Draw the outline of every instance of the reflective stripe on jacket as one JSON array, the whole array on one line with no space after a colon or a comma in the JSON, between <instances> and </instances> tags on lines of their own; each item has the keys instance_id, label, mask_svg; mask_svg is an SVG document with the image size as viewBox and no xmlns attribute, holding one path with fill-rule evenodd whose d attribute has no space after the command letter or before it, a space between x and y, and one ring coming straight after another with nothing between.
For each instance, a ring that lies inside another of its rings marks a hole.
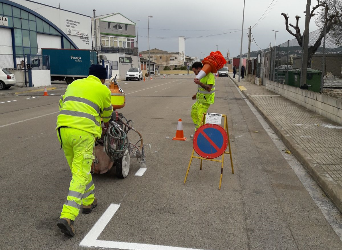
<instances>
[{"instance_id":1,"label":"reflective stripe on jacket","mask_svg":"<svg viewBox=\"0 0 342 250\"><path fill-rule=\"evenodd\" d=\"M101 117L105 123L109 121L112 113L111 96L111 91L96 77L91 75L86 78L75 81L68 86L66 91L59 102L59 108L60 112L57 118L57 129L60 127L69 127L85 131L95 135L95 137L101 137L102 130L101 125Z\"/></svg>"},{"instance_id":2,"label":"reflective stripe on jacket","mask_svg":"<svg viewBox=\"0 0 342 250\"><path fill-rule=\"evenodd\" d=\"M213 104L215 99L215 76L211 73L210 73L204 77L200 80L201 83L207 85L213 85L213 86L210 92L209 92L203 88L199 85L198 86L198 91L196 95L196 98L198 102L209 104Z\"/></svg>"}]
</instances>

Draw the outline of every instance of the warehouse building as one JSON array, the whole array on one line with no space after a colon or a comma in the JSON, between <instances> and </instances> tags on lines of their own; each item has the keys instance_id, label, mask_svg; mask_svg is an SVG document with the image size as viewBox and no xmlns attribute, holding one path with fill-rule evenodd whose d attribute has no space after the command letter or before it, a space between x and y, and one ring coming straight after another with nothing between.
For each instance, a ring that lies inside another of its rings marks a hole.
<instances>
[{"instance_id":1,"label":"warehouse building","mask_svg":"<svg viewBox=\"0 0 342 250\"><path fill-rule=\"evenodd\" d=\"M5 0L0 0L0 32L1 36L0 43L0 54L1 64L8 64L6 65L0 65L0 67L17 68L21 61L24 55L32 55L41 54L41 48L76 49L92 49L91 28L91 17L54 7L32 1L16 0L9 1Z\"/></svg>"}]
</instances>

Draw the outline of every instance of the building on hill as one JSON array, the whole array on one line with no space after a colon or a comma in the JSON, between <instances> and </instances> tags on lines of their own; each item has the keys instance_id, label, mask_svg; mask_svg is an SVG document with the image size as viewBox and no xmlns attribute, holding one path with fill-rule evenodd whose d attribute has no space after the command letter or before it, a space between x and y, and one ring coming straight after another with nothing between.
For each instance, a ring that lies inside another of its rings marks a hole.
<instances>
[{"instance_id":1,"label":"building on hill","mask_svg":"<svg viewBox=\"0 0 342 250\"><path fill-rule=\"evenodd\" d=\"M184 63L183 55L178 52L170 52L162 50L156 48L150 50L150 60L154 62L155 62L156 66L157 69L162 70L166 67L168 67L172 69L184 66L185 61ZM139 53L141 57L147 60L149 59L149 52L148 50L146 51L142 51Z\"/></svg>"}]
</instances>

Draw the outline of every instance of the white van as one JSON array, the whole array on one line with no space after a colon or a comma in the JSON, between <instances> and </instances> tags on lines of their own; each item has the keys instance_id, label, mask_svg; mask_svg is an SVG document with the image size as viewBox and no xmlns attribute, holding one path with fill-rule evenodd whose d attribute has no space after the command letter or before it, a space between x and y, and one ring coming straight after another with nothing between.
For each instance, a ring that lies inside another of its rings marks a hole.
<instances>
[{"instance_id":1,"label":"white van","mask_svg":"<svg viewBox=\"0 0 342 250\"><path fill-rule=\"evenodd\" d=\"M229 73L228 67L224 67L218 70L218 76L221 77L225 76L228 77L228 71Z\"/></svg>"}]
</instances>

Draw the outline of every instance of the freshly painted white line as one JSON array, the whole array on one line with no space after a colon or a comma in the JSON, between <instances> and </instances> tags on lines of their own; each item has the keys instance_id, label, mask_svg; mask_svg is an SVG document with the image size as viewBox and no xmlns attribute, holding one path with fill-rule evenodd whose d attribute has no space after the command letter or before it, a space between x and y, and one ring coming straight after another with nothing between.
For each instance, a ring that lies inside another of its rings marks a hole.
<instances>
[{"instance_id":1,"label":"freshly painted white line","mask_svg":"<svg viewBox=\"0 0 342 250\"><path fill-rule=\"evenodd\" d=\"M12 101L7 101L9 103Z\"/></svg>"},{"instance_id":2,"label":"freshly painted white line","mask_svg":"<svg viewBox=\"0 0 342 250\"><path fill-rule=\"evenodd\" d=\"M4 102L0 102L0 103L4 104L2 103L6 103Z\"/></svg>"},{"instance_id":3,"label":"freshly painted white line","mask_svg":"<svg viewBox=\"0 0 342 250\"><path fill-rule=\"evenodd\" d=\"M16 102L18 100L13 100L13 102Z\"/></svg>"},{"instance_id":4,"label":"freshly painted white line","mask_svg":"<svg viewBox=\"0 0 342 250\"><path fill-rule=\"evenodd\" d=\"M34 99L37 97L32 97Z\"/></svg>"},{"instance_id":5,"label":"freshly painted white line","mask_svg":"<svg viewBox=\"0 0 342 250\"><path fill-rule=\"evenodd\" d=\"M107 225L119 208L121 206L118 204L111 204L104 213L95 224L89 232L83 239L80 243L80 246L87 247L110 248L110 249L133 250L201 250L199 249L175 247L159 245L155 245L135 243L123 242L112 241L96 240L100 235Z\"/></svg>"},{"instance_id":6,"label":"freshly painted white line","mask_svg":"<svg viewBox=\"0 0 342 250\"><path fill-rule=\"evenodd\" d=\"M60 112L58 111L56 112L55 112L39 116L23 120L8 124L4 125L1 125L0 128L1 128L13 125L24 122L36 119L47 116L58 113Z\"/></svg>"},{"instance_id":7,"label":"freshly painted white line","mask_svg":"<svg viewBox=\"0 0 342 250\"><path fill-rule=\"evenodd\" d=\"M249 95L252 97L278 97L281 95Z\"/></svg>"},{"instance_id":8,"label":"freshly painted white line","mask_svg":"<svg viewBox=\"0 0 342 250\"><path fill-rule=\"evenodd\" d=\"M141 168L136 172L135 176L143 176L143 175L147 169L148 168Z\"/></svg>"},{"instance_id":9,"label":"freshly painted white line","mask_svg":"<svg viewBox=\"0 0 342 250\"><path fill-rule=\"evenodd\" d=\"M29 99L31 98L27 98L25 99Z\"/></svg>"},{"instance_id":10,"label":"freshly painted white line","mask_svg":"<svg viewBox=\"0 0 342 250\"><path fill-rule=\"evenodd\" d=\"M243 94L237 86L233 83L232 83L236 88L251 110L257 118L280 152L285 159L293 170L317 206L321 211L325 218L342 242L342 220L341 215L339 211L336 207L330 200L323 192L316 182L314 181L301 164L292 154L287 154L282 150L286 147L279 137L275 133L261 115Z\"/></svg>"}]
</instances>

